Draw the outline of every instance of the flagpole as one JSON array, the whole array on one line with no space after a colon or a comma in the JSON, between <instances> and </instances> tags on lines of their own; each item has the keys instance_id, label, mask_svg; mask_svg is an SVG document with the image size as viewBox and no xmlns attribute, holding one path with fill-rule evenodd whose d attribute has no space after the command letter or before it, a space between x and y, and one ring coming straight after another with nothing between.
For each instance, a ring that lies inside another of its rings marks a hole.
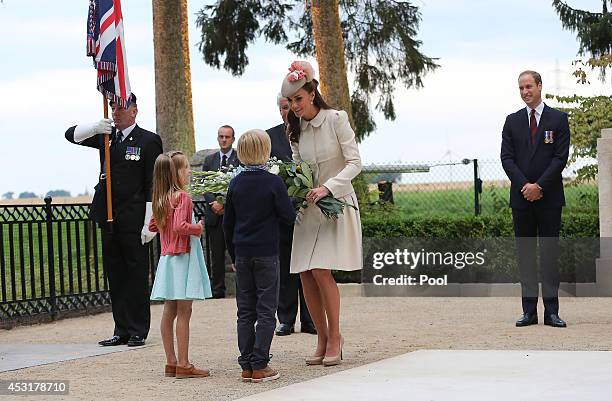
<instances>
[{"instance_id":1,"label":"flagpole","mask_svg":"<svg viewBox=\"0 0 612 401\"><path fill-rule=\"evenodd\" d=\"M110 152L109 135L104 135L105 166L106 190L107 222L109 226L109 231L112 232L113 215L112 200L111 179L110 156ZM108 103L106 98L104 94L102 94L103 99L104 113L104 118L107 119L108 117Z\"/></svg>"}]
</instances>

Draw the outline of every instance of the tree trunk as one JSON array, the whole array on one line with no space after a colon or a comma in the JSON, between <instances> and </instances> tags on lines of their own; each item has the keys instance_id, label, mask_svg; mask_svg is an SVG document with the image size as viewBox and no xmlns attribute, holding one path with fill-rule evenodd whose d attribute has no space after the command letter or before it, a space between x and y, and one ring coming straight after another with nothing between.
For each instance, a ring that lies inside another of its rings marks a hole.
<instances>
[{"instance_id":1,"label":"tree trunk","mask_svg":"<svg viewBox=\"0 0 612 401\"><path fill-rule=\"evenodd\" d=\"M157 132L162 138L165 151L172 150L179 150L183 152L190 158L195 152L195 142L191 84L188 30L187 0L152 0L153 10L153 22L155 73L156 114Z\"/></svg>"},{"instance_id":2,"label":"tree trunk","mask_svg":"<svg viewBox=\"0 0 612 401\"><path fill-rule=\"evenodd\" d=\"M339 0L312 0L311 16L313 24L312 28L316 49L317 62L319 67L320 85L320 92L328 104L334 108L346 111L352 126L354 127L352 114L345 59L344 42L340 23L339 6Z\"/></svg>"},{"instance_id":3,"label":"tree trunk","mask_svg":"<svg viewBox=\"0 0 612 401\"><path fill-rule=\"evenodd\" d=\"M315 44L321 84L320 91L326 102L333 108L346 111L351 125L355 129L352 113L345 59L344 42L340 23L339 6L339 0L312 0L311 16L313 24L312 28ZM361 205L366 205L369 200L368 186L361 173L356 178L352 180L358 200Z\"/></svg>"}]
</instances>

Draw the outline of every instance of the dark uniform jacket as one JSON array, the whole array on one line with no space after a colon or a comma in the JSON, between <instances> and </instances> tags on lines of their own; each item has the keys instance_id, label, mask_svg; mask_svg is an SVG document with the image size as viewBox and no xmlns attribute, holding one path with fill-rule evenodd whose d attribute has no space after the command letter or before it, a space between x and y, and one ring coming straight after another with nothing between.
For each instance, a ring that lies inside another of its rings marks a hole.
<instances>
[{"instance_id":1,"label":"dark uniform jacket","mask_svg":"<svg viewBox=\"0 0 612 401\"><path fill-rule=\"evenodd\" d=\"M162 142L159 136L136 125L127 137L120 143L115 146L111 145L110 161L111 165L111 185L113 205L113 231L118 232L130 232L139 233L143 228L146 202L151 202L153 181L153 169L156 158L162 153ZM78 144L98 149L100 160L100 179L95 189L91 212L92 218L103 227L106 225L107 218L106 197L106 185L104 173L104 135L95 135ZM67 130L65 135L67 140L74 143L74 126Z\"/></svg>"}]
</instances>

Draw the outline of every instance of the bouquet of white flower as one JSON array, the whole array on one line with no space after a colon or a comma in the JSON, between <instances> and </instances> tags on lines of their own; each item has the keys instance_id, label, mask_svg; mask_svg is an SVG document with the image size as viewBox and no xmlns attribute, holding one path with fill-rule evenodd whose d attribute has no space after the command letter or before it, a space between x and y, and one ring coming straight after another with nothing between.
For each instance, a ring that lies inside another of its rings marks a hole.
<instances>
[{"instance_id":1,"label":"bouquet of white flower","mask_svg":"<svg viewBox=\"0 0 612 401\"><path fill-rule=\"evenodd\" d=\"M287 187L288 195L297 200L296 205L299 218L303 211L309 206L305 196L314 188L313 174L307 163L284 162L275 158L271 158L266 165L268 171L281 177ZM231 167L225 171L192 172L192 181L188 191L195 196L207 193L214 193L218 202L223 205L231 179L245 170L242 166L237 168ZM344 207L351 207L357 210L357 206L336 198L331 195L327 195L315 204L327 218L337 219L339 215L343 214Z\"/></svg>"},{"instance_id":2,"label":"bouquet of white flower","mask_svg":"<svg viewBox=\"0 0 612 401\"><path fill-rule=\"evenodd\" d=\"M313 189L314 183L312 171L307 163L303 162L298 164L294 162L284 162L272 157L268 163L269 171L274 174L279 175L285 183L288 189L288 195L297 200L298 218L303 210L308 207L308 203L305 198L309 191ZM344 207L351 207L357 210L357 207L343 200L337 199L330 194L319 200L316 205L327 218L337 219L339 215L343 214Z\"/></svg>"},{"instance_id":3,"label":"bouquet of white flower","mask_svg":"<svg viewBox=\"0 0 612 401\"><path fill-rule=\"evenodd\" d=\"M195 196L207 193L212 193L216 194L216 199L220 204L224 204L225 198L231 179L240 173L243 169L242 167L236 167L230 166L226 169L221 171L196 171L192 172L192 179L189 188L190 194Z\"/></svg>"}]
</instances>

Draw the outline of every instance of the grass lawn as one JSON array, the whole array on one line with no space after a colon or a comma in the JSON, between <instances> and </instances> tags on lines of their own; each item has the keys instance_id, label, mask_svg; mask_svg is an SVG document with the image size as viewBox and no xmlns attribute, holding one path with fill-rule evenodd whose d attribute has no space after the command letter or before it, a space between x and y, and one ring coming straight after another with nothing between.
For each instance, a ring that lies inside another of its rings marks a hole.
<instances>
[{"instance_id":1,"label":"grass lawn","mask_svg":"<svg viewBox=\"0 0 612 401\"><path fill-rule=\"evenodd\" d=\"M469 215L474 215L474 188L428 191L402 191L400 186L394 186L394 201L403 216L412 218L420 216ZM565 190L566 203L565 212L577 212L598 214L598 190L596 185L590 184L583 184L579 185L566 185ZM481 214L489 214L498 213L508 209L509 188L499 188L485 185L480 196ZM376 200L377 194L372 195L372 200Z\"/></svg>"},{"instance_id":2,"label":"grass lawn","mask_svg":"<svg viewBox=\"0 0 612 401\"><path fill-rule=\"evenodd\" d=\"M5 223L0 226L3 243L0 268L0 302L38 298L50 295L50 285L49 254L47 236L47 223ZM102 289L103 283L102 255L101 238L98 231L95 244L93 243L92 224L81 221L71 221L69 222L53 223L54 275L55 291L57 295L80 293L90 288L94 290Z\"/></svg>"}]
</instances>

